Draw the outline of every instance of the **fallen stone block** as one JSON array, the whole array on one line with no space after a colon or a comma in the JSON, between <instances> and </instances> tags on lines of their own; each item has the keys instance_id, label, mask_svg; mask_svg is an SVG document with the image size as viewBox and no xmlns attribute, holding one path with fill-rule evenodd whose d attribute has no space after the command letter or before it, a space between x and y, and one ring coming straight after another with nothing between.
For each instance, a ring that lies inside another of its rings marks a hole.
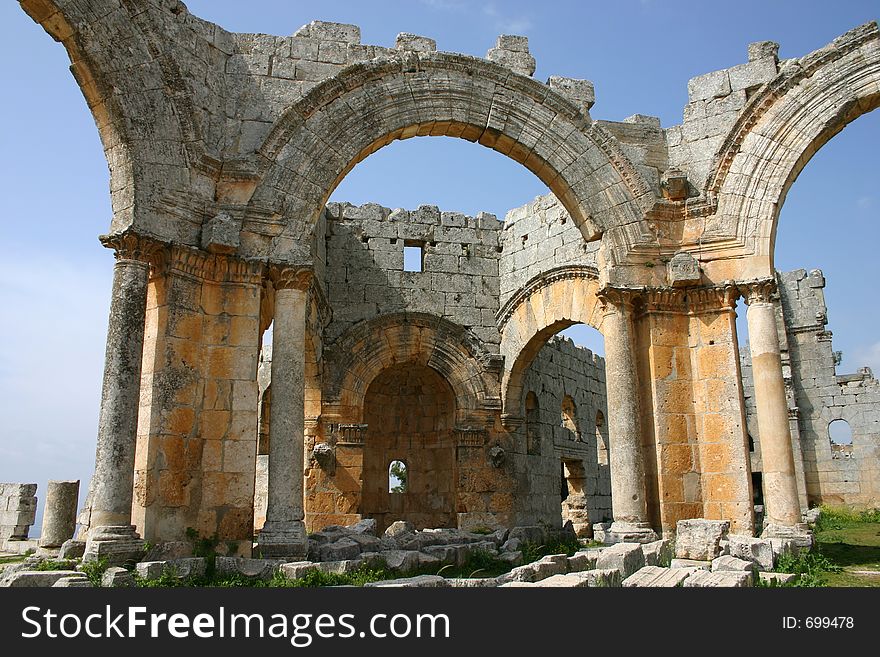
<instances>
[{"instance_id":1,"label":"fallen stone block","mask_svg":"<svg viewBox=\"0 0 880 657\"><path fill-rule=\"evenodd\" d=\"M447 581L449 586L455 588L472 588L495 587L499 586L497 578L466 578L448 578Z\"/></svg>"},{"instance_id":2,"label":"fallen stone block","mask_svg":"<svg viewBox=\"0 0 880 657\"><path fill-rule=\"evenodd\" d=\"M527 584L532 587L551 588L572 588L589 587L590 583L589 578L581 577L581 573L574 573L572 574L563 574L553 575L547 578Z\"/></svg>"},{"instance_id":3,"label":"fallen stone block","mask_svg":"<svg viewBox=\"0 0 880 657\"><path fill-rule=\"evenodd\" d=\"M341 538L335 542L320 546L318 553L318 561L333 561L348 560L356 558L361 554L361 548L359 543L349 538ZM373 547L378 546L375 543Z\"/></svg>"},{"instance_id":4,"label":"fallen stone block","mask_svg":"<svg viewBox=\"0 0 880 657\"><path fill-rule=\"evenodd\" d=\"M729 555L723 555L712 561L711 568L712 572L726 571L739 572L753 572L755 569L755 563Z\"/></svg>"},{"instance_id":5,"label":"fallen stone block","mask_svg":"<svg viewBox=\"0 0 880 657\"><path fill-rule=\"evenodd\" d=\"M184 579L191 576L196 577L203 576L206 572L206 566L204 558L186 558L160 561L142 562L135 565L135 572L144 579L157 579L165 575L174 577L178 579ZM217 557L217 563L222 559L235 559L224 557Z\"/></svg>"},{"instance_id":6,"label":"fallen stone block","mask_svg":"<svg viewBox=\"0 0 880 657\"><path fill-rule=\"evenodd\" d=\"M643 568L626 578L622 583L622 587L656 587L663 588L680 587L691 573L685 569L673 569L650 565Z\"/></svg>"},{"instance_id":7,"label":"fallen stone block","mask_svg":"<svg viewBox=\"0 0 880 657\"><path fill-rule=\"evenodd\" d=\"M404 578L365 583L365 587L386 588L395 587L402 588L449 587L447 580L440 576L434 575L422 575L410 578Z\"/></svg>"},{"instance_id":8,"label":"fallen stone block","mask_svg":"<svg viewBox=\"0 0 880 657\"><path fill-rule=\"evenodd\" d=\"M748 587L752 585L752 572L741 572L725 571L713 572L701 570L696 570L689 575L684 581L683 587Z\"/></svg>"},{"instance_id":9,"label":"fallen stone block","mask_svg":"<svg viewBox=\"0 0 880 657\"><path fill-rule=\"evenodd\" d=\"M508 540L517 539L522 543L530 543L538 545L544 543L546 536L544 529L539 526L535 525L533 526L520 526L512 528L508 535Z\"/></svg>"},{"instance_id":10,"label":"fallen stone block","mask_svg":"<svg viewBox=\"0 0 880 657\"><path fill-rule=\"evenodd\" d=\"M579 551L567 559L569 572L577 572L590 570L596 567L597 555Z\"/></svg>"},{"instance_id":11,"label":"fallen stone block","mask_svg":"<svg viewBox=\"0 0 880 657\"><path fill-rule=\"evenodd\" d=\"M396 521L387 527L384 533L385 536L396 539L406 534L415 534L415 527L411 522L405 521Z\"/></svg>"},{"instance_id":12,"label":"fallen stone block","mask_svg":"<svg viewBox=\"0 0 880 657\"><path fill-rule=\"evenodd\" d=\"M764 539L741 535L730 535L728 539L730 552L730 556L749 561L755 564L759 570L769 571L773 569L775 565L775 556L772 544L770 539Z\"/></svg>"},{"instance_id":13,"label":"fallen stone block","mask_svg":"<svg viewBox=\"0 0 880 657\"><path fill-rule=\"evenodd\" d=\"M379 554L384 561L388 569L397 572L405 572L418 566L420 559L420 553L416 551L394 550L380 552Z\"/></svg>"},{"instance_id":14,"label":"fallen stone block","mask_svg":"<svg viewBox=\"0 0 880 657\"><path fill-rule=\"evenodd\" d=\"M615 569L620 571L622 579L625 579L640 569L645 565L641 544L635 543L618 543L603 549L596 562L596 569Z\"/></svg>"},{"instance_id":15,"label":"fallen stone block","mask_svg":"<svg viewBox=\"0 0 880 657\"><path fill-rule=\"evenodd\" d=\"M673 557L672 550L672 542L666 539L663 539L649 543L642 544L641 548L643 553L645 564L647 566L658 566L667 567Z\"/></svg>"},{"instance_id":16,"label":"fallen stone block","mask_svg":"<svg viewBox=\"0 0 880 657\"><path fill-rule=\"evenodd\" d=\"M710 520L700 518L696 519L679 520L676 527L675 556L680 559L711 560L720 555L720 542L727 537L730 525L729 521Z\"/></svg>"},{"instance_id":17,"label":"fallen stone block","mask_svg":"<svg viewBox=\"0 0 880 657\"><path fill-rule=\"evenodd\" d=\"M620 571L616 569L591 569L593 570L584 571L574 574L588 582L586 586L603 588L610 587L620 587L622 580Z\"/></svg>"},{"instance_id":18,"label":"fallen stone block","mask_svg":"<svg viewBox=\"0 0 880 657\"><path fill-rule=\"evenodd\" d=\"M4 572L3 581L0 586L15 588L52 587L59 580L65 577L81 577L82 573L70 570L50 571L31 571L23 570L7 574Z\"/></svg>"},{"instance_id":19,"label":"fallen stone block","mask_svg":"<svg viewBox=\"0 0 880 657\"><path fill-rule=\"evenodd\" d=\"M711 570L711 562L707 561L687 559L672 559L670 563L670 568L687 568L701 570Z\"/></svg>"},{"instance_id":20,"label":"fallen stone block","mask_svg":"<svg viewBox=\"0 0 880 657\"><path fill-rule=\"evenodd\" d=\"M85 549L85 541L81 541L73 539L69 539L62 544L59 553L59 559L79 559L84 555Z\"/></svg>"},{"instance_id":21,"label":"fallen stone block","mask_svg":"<svg viewBox=\"0 0 880 657\"><path fill-rule=\"evenodd\" d=\"M355 534L364 535L376 536L377 532L377 524L376 519L371 518L361 520L353 525L349 526L348 529Z\"/></svg>"},{"instance_id":22,"label":"fallen stone block","mask_svg":"<svg viewBox=\"0 0 880 657\"><path fill-rule=\"evenodd\" d=\"M347 574L353 572L362 566L362 559L353 559L351 560L345 560L326 562L320 562L316 564L320 571L333 574Z\"/></svg>"},{"instance_id":23,"label":"fallen stone block","mask_svg":"<svg viewBox=\"0 0 880 657\"><path fill-rule=\"evenodd\" d=\"M119 567L110 567L102 574L101 581L101 587L107 587L122 588L135 586L135 579L133 574L125 568Z\"/></svg>"},{"instance_id":24,"label":"fallen stone block","mask_svg":"<svg viewBox=\"0 0 880 657\"><path fill-rule=\"evenodd\" d=\"M523 561L523 554L519 551L506 551L499 554L499 559L506 562L515 567L521 565Z\"/></svg>"},{"instance_id":25,"label":"fallen stone block","mask_svg":"<svg viewBox=\"0 0 880 657\"><path fill-rule=\"evenodd\" d=\"M760 581L770 584L775 583L778 585L784 585L794 581L797 577L797 575L788 573L762 572L758 573Z\"/></svg>"},{"instance_id":26,"label":"fallen stone block","mask_svg":"<svg viewBox=\"0 0 880 657\"><path fill-rule=\"evenodd\" d=\"M54 588L89 588L93 587L91 582L84 574L79 574L79 576L71 576L63 577L56 581L52 586Z\"/></svg>"},{"instance_id":27,"label":"fallen stone block","mask_svg":"<svg viewBox=\"0 0 880 657\"><path fill-rule=\"evenodd\" d=\"M247 577L265 580L271 579L279 566L279 560L274 560L260 559L237 557L216 557L215 562L215 567L218 574L238 574ZM188 560L178 560L171 562L176 564L182 562L192 563L195 567L195 561L201 561L204 568L204 560L186 559Z\"/></svg>"},{"instance_id":28,"label":"fallen stone block","mask_svg":"<svg viewBox=\"0 0 880 657\"><path fill-rule=\"evenodd\" d=\"M318 564L310 561L301 561L295 562L281 564L279 567L280 572L287 577L293 579L300 579L310 572L318 570Z\"/></svg>"}]
</instances>

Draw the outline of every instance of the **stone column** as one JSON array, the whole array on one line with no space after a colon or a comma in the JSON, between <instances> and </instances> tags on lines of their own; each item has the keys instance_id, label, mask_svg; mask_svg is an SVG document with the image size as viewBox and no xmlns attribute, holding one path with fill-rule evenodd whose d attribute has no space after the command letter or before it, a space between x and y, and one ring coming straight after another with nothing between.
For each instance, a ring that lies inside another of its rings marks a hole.
<instances>
[{"instance_id":1,"label":"stone column","mask_svg":"<svg viewBox=\"0 0 880 657\"><path fill-rule=\"evenodd\" d=\"M258 552L263 558L280 557L302 558L306 556L308 547L304 524L303 491L304 431L305 338L308 294L312 273L309 269L277 268L271 274L275 290L275 305L271 371L272 400L269 421L269 452L266 519L258 538Z\"/></svg>"},{"instance_id":2,"label":"stone column","mask_svg":"<svg viewBox=\"0 0 880 657\"><path fill-rule=\"evenodd\" d=\"M764 537L785 536L805 533L806 527L801 521L796 474L792 450L788 408L780 354L775 298L776 280L768 280L752 284L746 289L748 331L754 382L754 393L762 456L765 503Z\"/></svg>"},{"instance_id":3,"label":"stone column","mask_svg":"<svg viewBox=\"0 0 880 657\"><path fill-rule=\"evenodd\" d=\"M75 531L80 480L70 481L53 481L49 480L47 486L40 540L40 547L59 547L67 540L72 538Z\"/></svg>"},{"instance_id":4,"label":"stone column","mask_svg":"<svg viewBox=\"0 0 880 657\"><path fill-rule=\"evenodd\" d=\"M645 477L641 441L641 425L638 384L633 337L632 309L626 296L615 291L605 290L604 295L604 314L602 328L606 353L606 383L613 524L605 539L607 543L624 541L647 542L657 539L648 520L645 485Z\"/></svg>"},{"instance_id":5,"label":"stone column","mask_svg":"<svg viewBox=\"0 0 880 657\"><path fill-rule=\"evenodd\" d=\"M117 236L101 237L104 245L115 249L116 262L114 273L106 349L95 466L95 471L90 485L88 519L89 529L84 559L91 560L106 557L112 565L137 557L144 546L131 522L134 468L147 291L150 263L157 250L156 243L129 233Z\"/></svg>"}]
</instances>

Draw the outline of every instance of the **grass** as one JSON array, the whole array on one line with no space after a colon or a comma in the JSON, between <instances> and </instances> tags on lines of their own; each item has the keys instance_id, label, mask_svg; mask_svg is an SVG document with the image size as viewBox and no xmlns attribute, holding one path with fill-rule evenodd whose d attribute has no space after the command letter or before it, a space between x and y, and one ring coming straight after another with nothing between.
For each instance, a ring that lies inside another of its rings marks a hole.
<instances>
[{"instance_id":1,"label":"grass","mask_svg":"<svg viewBox=\"0 0 880 657\"><path fill-rule=\"evenodd\" d=\"M814 529L817 546L814 550L838 568L825 574L826 585L833 587L880 587L880 509L857 512L845 509L823 507L821 516ZM854 571L876 571L878 575L861 575Z\"/></svg>"},{"instance_id":2,"label":"grass","mask_svg":"<svg viewBox=\"0 0 880 657\"><path fill-rule=\"evenodd\" d=\"M24 555L9 555L7 556L0 556L0 565L6 565L10 564L19 563L25 560L26 556Z\"/></svg>"},{"instance_id":3,"label":"grass","mask_svg":"<svg viewBox=\"0 0 880 657\"><path fill-rule=\"evenodd\" d=\"M523 555L523 563L530 563L548 555L557 554L566 554L568 557L574 555L582 546L576 538L567 536L560 538L552 538L547 540L544 544L524 543L521 547Z\"/></svg>"}]
</instances>

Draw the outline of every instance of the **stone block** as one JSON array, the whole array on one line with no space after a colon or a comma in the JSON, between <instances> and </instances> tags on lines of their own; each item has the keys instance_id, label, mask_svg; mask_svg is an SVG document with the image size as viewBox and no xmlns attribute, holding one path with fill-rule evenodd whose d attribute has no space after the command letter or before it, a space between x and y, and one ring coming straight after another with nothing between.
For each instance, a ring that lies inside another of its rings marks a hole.
<instances>
[{"instance_id":1,"label":"stone block","mask_svg":"<svg viewBox=\"0 0 880 657\"><path fill-rule=\"evenodd\" d=\"M646 566L660 566L667 567L671 561L673 553L672 550L672 542L666 538L649 543L643 544L641 546Z\"/></svg>"},{"instance_id":2,"label":"stone block","mask_svg":"<svg viewBox=\"0 0 880 657\"><path fill-rule=\"evenodd\" d=\"M575 574L588 582L587 587L620 587L622 581L621 572L616 569L593 569Z\"/></svg>"},{"instance_id":3,"label":"stone block","mask_svg":"<svg viewBox=\"0 0 880 657\"><path fill-rule=\"evenodd\" d=\"M280 565L279 569L282 574L292 579L299 579L303 577L307 574L312 571L318 570L318 564L310 561L299 561L297 562L285 563Z\"/></svg>"},{"instance_id":4,"label":"stone block","mask_svg":"<svg viewBox=\"0 0 880 657\"><path fill-rule=\"evenodd\" d=\"M645 566L625 579L622 583L622 587L658 587L663 588L680 587L691 573L685 569L681 569L665 568L657 566Z\"/></svg>"},{"instance_id":5,"label":"stone block","mask_svg":"<svg viewBox=\"0 0 880 657\"><path fill-rule=\"evenodd\" d=\"M46 497L40 539L40 547L59 547L67 540L72 538L75 530L80 481L57 481L49 480L47 486Z\"/></svg>"},{"instance_id":6,"label":"stone block","mask_svg":"<svg viewBox=\"0 0 880 657\"><path fill-rule=\"evenodd\" d=\"M680 559L675 558L670 561L670 568L681 568L692 569L711 570L711 561L705 560Z\"/></svg>"},{"instance_id":7,"label":"stone block","mask_svg":"<svg viewBox=\"0 0 880 657\"><path fill-rule=\"evenodd\" d=\"M279 567L279 560L246 558L240 557L216 557L215 562L215 566L218 573L225 574L238 574L243 576L265 580L270 580ZM195 564L199 561L204 561L193 559L179 560L170 563L178 563L183 562Z\"/></svg>"},{"instance_id":8,"label":"stone block","mask_svg":"<svg viewBox=\"0 0 880 657\"><path fill-rule=\"evenodd\" d=\"M85 541L83 541L72 539L67 539L61 546L59 553L59 559L77 559L83 557L85 550Z\"/></svg>"},{"instance_id":9,"label":"stone block","mask_svg":"<svg viewBox=\"0 0 880 657\"><path fill-rule=\"evenodd\" d=\"M712 72L692 78L688 83L688 96L690 102L720 97L728 95L731 91L728 75L726 70Z\"/></svg>"},{"instance_id":10,"label":"stone block","mask_svg":"<svg viewBox=\"0 0 880 657\"><path fill-rule=\"evenodd\" d=\"M587 111L595 104L595 92L593 83L588 80L576 79L558 76L551 76L547 83L549 87L567 97L577 105Z\"/></svg>"},{"instance_id":11,"label":"stone block","mask_svg":"<svg viewBox=\"0 0 880 657\"><path fill-rule=\"evenodd\" d=\"M361 547L359 543L350 538L342 538L332 543L321 546L318 551L318 561L336 561L353 559L358 557L361 552Z\"/></svg>"},{"instance_id":12,"label":"stone block","mask_svg":"<svg viewBox=\"0 0 880 657\"><path fill-rule=\"evenodd\" d=\"M449 585L446 579L440 576L434 575L422 575L410 578L404 578L365 583L364 587L383 588L427 588L448 587Z\"/></svg>"},{"instance_id":13,"label":"stone block","mask_svg":"<svg viewBox=\"0 0 880 657\"><path fill-rule=\"evenodd\" d=\"M775 565L775 556L772 545L770 540L741 535L732 535L728 537L730 556L751 562L760 570L765 571L769 571L773 569Z\"/></svg>"},{"instance_id":14,"label":"stone block","mask_svg":"<svg viewBox=\"0 0 880 657\"><path fill-rule=\"evenodd\" d=\"M46 571L31 571L23 570L4 575L0 586L15 588L51 587L62 578L71 577L82 577L82 573L70 570Z\"/></svg>"},{"instance_id":15,"label":"stone block","mask_svg":"<svg viewBox=\"0 0 880 657\"><path fill-rule=\"evenodd\" d=\"M720 555L720 541L727 536L731 524L727 521L699 519L678 520L676 531L676 557L681 559L710 560Z\"/></svg>"},{"instance_id":16,"label":"stone block","mask_svg":"<svg viewBox=\"0 0 880 657\"><path fill-rule=\"evenodd\" d=\"M437 50L437 45L435 40L430 38L409 33L399 33L396 38L395 48L401 50L420 52L432 52Z\"/></svg>"},{"instance_id":17,"label":"stone block","mask_svg":"<svg viewBox=\"0 0 880 657\"><path fill-rule=\"evenodd\" d=\"M109 567L101 576L101 587L116 587L129 588L135 586L135 579L132 573L127 569L120 567Z\"/></svg>"},{"instance_id":18,"label":"stone block","mask_svg":"<svg viewBox=\"0 0 880 657\"><path fill-rule=\"evenodd\" d=\"M530 526L518 526L511 529L508 535L508 540L517 539L522 543L542 544L546 538L545 530L541 527L536 525Z\"/></svg>"},{"instance_id":19,"label":"stone block","mask_svg":"<svg viewBox=\"0 0 880 657\"><path fill-rule=\"evenodd\" d=\"M212 253L234 253L240 245L241 222L232 218L229 214L221 212L203 224L201 235L201 244L202 248Z\"/></svg>"},{"instance_id":20,"label":"stone block","mask_svg":"<svg viewBox=\"0 0 880 657\"><path fill-rule=\"evenodd\" d=\"M526 76L532 76L536 68L536 61L532 55L526 51L515 51L500 47L496 47L489 50L486 56L488 60L510 69L516 73ZM500 44L502 37L499 37Z\"/></svg>"},{"instance_id":21,"label":"stone block","mask_svg":"<svg viewBox=\"0 0 880 657\"><path fill-rule=\"evenodd\" d=\"M334 41L352 44L359 44L361 41L361 34L359 26L352 24L345 24L332 22L328 22L315 20L300 28L294 33L293 37L309 38L322 41Z\"/></svg>"},{"instance_id":22,"label":"stone block","mask_svg":"<svg viewBox=\"0 0 880 657\"><path fill-rule=\"evenodd\" d=\"M206 565L203 558L183 558L179 559L140 562L135 565L135 572L144 579L157 579L165 575L172 576L178 579L184 579L191 576L203 576L206 571ZM216 561L223 559L231 559L226 557L217 557ZM228 568L225 572L232 572Z\"/></svg>"},{"instance_id":23,"label":"stone block","mask_svg":"<svg viewBox=\"0 0 880 657\"><path fill-rule=\"evenodd\" d=\"M447 582L450 587L457 588L474 588L495 587L499 586L497 578L451 578L447 579Z\"/></svg>"},{"instance_id":24,"label":"stone block","mask_svg":"<svg viewBox=\"0 0 880 657\"><path fill-rule=\"evenodd\" d=\"M678 252L667 264L668 282L674 287L680 287L699 283L701 279L701 274L699 263L690 253L684 252Z\"/></svg>"},{"instance_id":25,"label":"stone block","mask_svg":"<svg viewBox=\"0 0 880 657\"><path fill-rule=\"evenodd\" d=\"M748 59L750 62L768 58L778 59L779 44L772 41L761 41L748 44Z\"/></svg>"},{"instance_id":26,"label":"stone block","mask_svg":"<svg viewBox=\"0 0 880 657\"><path fill-rule=\"evenodd\" d=\"M406 572L413 569L419 565L419 552L411 550L387 550L379 553L381 557L385 562L389 570L400 572Z\"/></svg>"},{"instance_id":27,"label":"stone block","mask_svg":"<svg viewBox=\"0 0 880 657\"><path fill-rule=\"evenodd\" d=\"M54 588L92 588L93 586L90 580L84 574L80 574L74 577L74 575L63 577L56 581L52 586Z\"/></svg>"},{"instance_id":28,"label":"stone block","mask_svg":"<svg viewBox=\"0 0 880 657\"><path fill-rule=\"evenodd\" d=\"M567 559L569 572L578 572L590 570L595 568L598 555L592 554L585 552L579 551Z\"/></svg>"},{"instance_id":29,"label":"stone block","mask_svg":"<svg viewBox=\"0 0 880 657\"><path fill-rule=\"evenodd\" d=\"M753 572L755 569L755 565L753 562L728 555L723 555L711 561L711 572L717 572L721 571L724 572L728 571L737 572Z\"/></svg>"},{"instance_id":30,"label":"stone block","mask_svg":"<svg viewBox=\"0 0 880 657\"><path fill-rule=\"evenodd\" d=\"M774 583L777 585L784 585L792 582L797 578L796 574L768 572L759 572L758 574L760 581L770 584Z\"/></svg>"},{"instance_id":31,"label":"stone block","mask_svg":"<svg viewBox=\"0 0 880 657\"><path fill-rule=\"evenodd\" d=\"M714 572L698 570L691 573L684 581L683 587L748 587L752 586L752 572L742 572L724 571Z\"/></svg>"},{"instance_id":32,"label":"stone block","mask_svg":"<svg viewBox=\"0 0 880 657\"><path fill-rule=\"evenodd\" d=\"M640 569L645 566L644 555L641 548L641 544L633 543L618 543L604 549L598 557L596 564L596 569L615 569L620 571L622 580L626 578Z\"/></svg>"}]
</instances>

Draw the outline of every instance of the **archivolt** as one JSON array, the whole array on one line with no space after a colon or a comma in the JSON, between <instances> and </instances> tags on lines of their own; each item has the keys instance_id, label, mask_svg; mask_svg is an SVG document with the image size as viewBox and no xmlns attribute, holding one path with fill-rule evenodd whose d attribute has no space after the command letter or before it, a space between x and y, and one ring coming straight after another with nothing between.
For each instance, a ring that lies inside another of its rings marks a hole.
<instances>
[{"instance_id":1,"label":"archivolt","mask_svg":"<svg viewBox=\"0 0 880 657\"><path fill-rule=\"evenodd\" d=\"M532 170L558 197L587 239L595 239L610 227L641 221L643 211L654 203L654 194L607 130L589 120L579 108L547 86L490 62L462 55L442 53L405 53L352 65L313 89L278 120L259 151L265 166L261 182L251 200L252 206L277 208L287 225L276 239L273 256L283 259L284 249L310 234L319 214L335 187L358 162L395 139L430 135L460 137L497 150Z\"/></svg>"}]
</instances>

